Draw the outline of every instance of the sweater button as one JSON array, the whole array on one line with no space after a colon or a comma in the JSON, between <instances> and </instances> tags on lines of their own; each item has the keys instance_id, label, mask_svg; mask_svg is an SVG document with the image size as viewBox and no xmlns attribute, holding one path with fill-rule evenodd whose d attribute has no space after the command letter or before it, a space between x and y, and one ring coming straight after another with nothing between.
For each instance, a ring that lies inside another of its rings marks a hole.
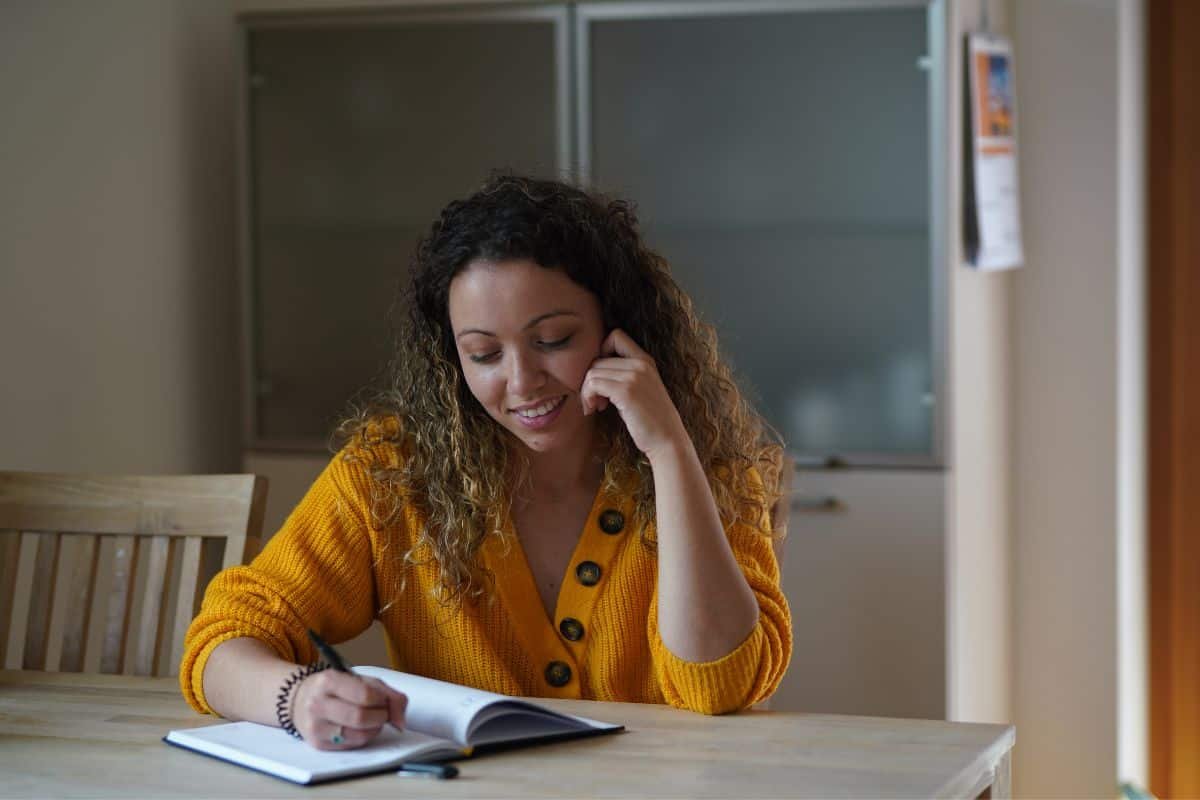
<instances>
[{"instance_id":1,"label":"sweater button","mask_svg":"<svg viewBox=\"0 0 1200 800\"><path fill-rule=\"evenodd\" d=\"M603 532L607 534L614 535L621 532L624 528L625 520L623 514L616 510L609 509L602 512L599 518L599 524Z\"/></svg>"},{"instance_id":2,"label":"sweater button","mask_svg":"<svg viewBox=\"0 0 1200 800\"><path fill-rule=\"evenodd\" d=\"M547 683L554 687L561 687L566 685L571 680L571 669L566 663L559 661L551 661L546 668L544 675Z\"/></svg>"},{"instance_id":3,"label":"sweater button","mask_svg":"<svg viewBox=\"0 0 1200 800\"><path fill-rule=\"evenodd\" d=\"M602 572L600 566L592 561L584 561L578 565L576 571L577 578L584 586L594 586L599 582Z\"/></svg>"},{"instance_id":4,"label":"sweater button","mask_svg":"<svg viewBox=\"0 0 1200 800\"><path fill-rule=\"evenodd\" d=\"M561 621L559 626L561 634L567 639L571 641L578 641L584 637L584 628L581 622L575 618L567 617Z\"/></svg>"}]
</instances>

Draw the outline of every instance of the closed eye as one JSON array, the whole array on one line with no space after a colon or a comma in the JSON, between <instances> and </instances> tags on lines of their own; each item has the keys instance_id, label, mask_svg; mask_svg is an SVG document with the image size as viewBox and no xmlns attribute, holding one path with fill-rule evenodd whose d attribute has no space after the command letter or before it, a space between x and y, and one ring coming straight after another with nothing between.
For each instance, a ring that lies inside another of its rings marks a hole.
<instances>
[{"instance_id":1,"label":"closed eye","mask_svg":"<svg viewBox=\"0 0 1200 800\"><path fill-rule=\"evenodd\" d=\"M572 335L568 335L560 339L551 341L539 341L538 343L541 348L550 350L557 349L564 347L570 342Z\"/></svg>"},{"instance_id":2,"label":"closed eye","mask_svg":"<svg viewBox=\"0 0 1200 800\"><path fill-rule=\"evenodd\" d=\"M499 357L499 351L492 351L492 352L481 354L471 354L469 357L472 362L482 364L491 362L495 360Z\"/></svg>"}]
</instances>

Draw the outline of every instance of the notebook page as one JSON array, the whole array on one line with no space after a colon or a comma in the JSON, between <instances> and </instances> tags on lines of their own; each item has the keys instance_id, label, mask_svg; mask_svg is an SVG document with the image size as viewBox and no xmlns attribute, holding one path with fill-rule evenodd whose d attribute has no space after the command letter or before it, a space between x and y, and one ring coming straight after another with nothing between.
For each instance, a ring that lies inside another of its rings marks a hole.
<instances>
[{"instance_id":1,"label":"notebook page","mask_svg":"<svg viewBox=\"0 0 1200 800\"><path fill-rule=\"evenodd\" d=\"M270 773L294 782L303 783L371 771L416 758L427 757L439 750L448 755L454 750L445 741L410 730L397 731L389 726L363 748L340 751L322 751L294 738L280 729L251 722L237 722L169 732L167 741L244 766Z\"/></svg>"},{"instance_id":2,"label":"notebook page","mask_svg":"<svg viewBox=\"0 0 1200 800\"><path fill-rule=\"evenodd\" d=\"M379 679L407 695L406 726L437 737L450 740L462 747L467 747L469 725L477 713L494 702L505 702L512 699L505 696L477 689L379 667L361 666L353 668L356 673Z\"/></svg>"}]
</instances>

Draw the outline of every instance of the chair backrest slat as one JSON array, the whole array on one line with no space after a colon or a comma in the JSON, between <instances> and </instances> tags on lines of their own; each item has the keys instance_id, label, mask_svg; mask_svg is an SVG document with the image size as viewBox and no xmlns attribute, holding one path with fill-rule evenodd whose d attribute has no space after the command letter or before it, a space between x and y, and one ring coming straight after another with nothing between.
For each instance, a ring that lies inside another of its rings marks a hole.
<instances>
[{"instance_id":1,"label":"chair backrest slat","mask_svg":"<svg viewBox=\"0 0 1200 800\"><path fill-rule=\"evenodd\" d=\"M140 675L153 674L162 612L165 603L164 592L167 588L166 581L166 572L169 567L169 537L158 535L139 540L144 551L143 564L145 586L137 630L139 634L133 672Z\"/></svg>"},{"instance_id":2,"label":"chair backrest slat","mask_svg":"<svg viewBox=\"0 0 1200 800\"><path fill-rule=\"evenodd\" d=\"M96 557L98 570L92 594L93 602L87 610L88 619L86 624L87 636L83 643L83 654L81 672L98 673L102 671L101 662L113 577L112 570L113 556L116 546L113 536L96 536Z\"/></svg>"},{"instance_id":3,"label":"chair backrest slat","mask_svg":"<svg viewBox=\"0 0 1200 800\"><path fill-rule=\"evenodd\" d=\"M186 476L119 476L0 472L0 649L0 661L6 668L173 675L182 655L182 644L202 587L203 540L224 540L223 566L240 565L259 539L265 510L266 480L252 475Z\"/></svg>"},{"instance_id":4,"label":"chair backrest slat","mask_svg":"<svg viewBox=\"0 0 1200 800\"><path fill-rule=\"evenodd\" d=\"M100 671L106 673L125 673L123 654L129 623L137 563L139 538L121 535L113 537L114 544L112 573L113 579L109 594L107 611L105 617Z\"/></svg>"},{"instance_id":5,"label":"chair backrest slat","mask_svg":"<svg viewBox=\"0 0 1200 800\"><path fill-rule=\"evenodd\" d=\"M43 669L47 671L60 671L65 633L68 623L68 600L71 588L69 580L74 568L75 552L79 537L56 537L58 550L55 568L52 578L53 585L49 607L50 615L46 639Z\"/></svg>"},{"instance_id":6,"label":"chair backrest slat","mask_svg":"<svg viewBox=\"0 0 1200 800\"><path fill-rule=\"evenodd\" d=\"M50 618L50 601L54 594L59 536L52 533L37 533L38 544L33 585L34 600L30 612L30 619L26 639L26 650L24 660L24 669L44 670Z\"/></svg>"},{"instance_id":7,"label":"chair backrest slat","mask_svg":"<svg viewBox=\"0 0 1200 800\"><path fill-rule=\"evenodd\" d=\"M14 617L13 606L19 559L21 536L17 531L0 530L0 664L4 664L10 628Z\"/></svg>"},{"instance_id":8,"label":"chair backrest slat","mask_svg":"<svg viewBox=\"0 0 1200 800\"><path fill-rule=\"evenodd\" d=\"M247 547L247 536L229 536L226 542L222 562L222 569L226 569L241 564Z\"/></svg>"},{"instance_id":9,"label":"chair backrest slat","mask_svg":"<svg viewBox=\"0 0 1200 800\"><path fill-rule=\"evenodd\" d=\"M12 623L9 629L5 657L5 669L24 669L25 646L33 594L34 576L39 544L38 534L21 532L16 576L14 585Z\"/></svg>"},{"instance_id":10,"label":"chair backrest slat","mask_svg":"<svg viewBox=\"0 0 1200 800\"><path fill-rule=\"evenodd\" d=\"M185 539L180 570L179 590L175 608L171 648L169 658L171 665L178 665L182 658L185 635L193 617L198 585L198 577L201 553L201 540L198 536ZM226 543L226 555L233 549L232 544Z\"/></svg>"},{"instance_id":11,"label":"chair backrest slat","mask_svg":"<svg viewBox=\"0 0 1200 800\"><path fill-rule=\"evenodd\" d=\"M91 616L99 557L98 536L66 536L64 546L68 540L73 546L73 561L68 574L60 564L60 575L67 578L69 589L65 612L66 623L61 642L62 654L59 670L75 672L82 670L85 650L89 636ZM55 613L59 610L56 602Z\"/></svg>"}]
</instances>

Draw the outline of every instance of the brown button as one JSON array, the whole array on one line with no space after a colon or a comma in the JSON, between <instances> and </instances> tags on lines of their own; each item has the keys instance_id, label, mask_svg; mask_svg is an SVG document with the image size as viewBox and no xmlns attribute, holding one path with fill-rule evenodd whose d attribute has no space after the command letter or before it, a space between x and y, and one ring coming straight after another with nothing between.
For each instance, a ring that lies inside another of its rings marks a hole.
<instances>
[{"instance_id":1,"label":"brown button","mask_svg":"<svg viewBox=\"0 0 1200 800\"><path fill-rule=\"evenodd\" d=\"M602 530L607 534L613 535L619 533L623 530L625 522L623 514L616 510L609 509L602 512L599 518L599 523Z\"/></svg>"},{"instance_id":2,"label":"brown button","mask_svg":"<svg viewBox=\"0 0 1200 800\"><path fill-rule=\"evenodd\" d=\"M558 687L565 686L571 680L571 669L566 663L559 661L551 661L546 668L544 675L546 680L551 686Z\"/></svg>"},{"instance_id":3,"label":"brown button","mask_svg":"<svg viewBox=\"0 0 1200 800\"><path fill-rule=\"evenodd\" d=\"M576 571L577 577L581 584L588 586L595 586L600 580L602 572L600 566L594 562L590 561L584 561L578 565Z\"/></svg>"},{"instance_id":4,"label":"brown button","mask_svg":"<svg viewBox=\"0 0 1200 800\"><path fill-rule=\"evenodd\" d=\"M584 628L581 622L575 618L567 617L560 622L560 631L565 638L571 641L578 641L584 637Z\"/></svg>"}]
</instances>

